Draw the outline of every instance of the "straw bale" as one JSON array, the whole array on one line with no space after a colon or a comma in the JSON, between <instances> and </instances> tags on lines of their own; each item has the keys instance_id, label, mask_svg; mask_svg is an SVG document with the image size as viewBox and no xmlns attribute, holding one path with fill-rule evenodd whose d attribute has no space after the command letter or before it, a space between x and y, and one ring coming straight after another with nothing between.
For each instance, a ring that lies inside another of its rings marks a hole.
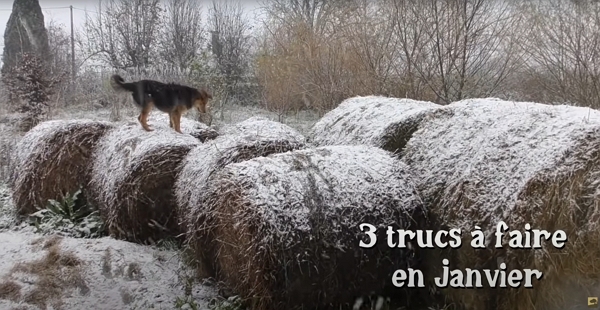
<instances>
[{"instance_id":1,"label":"straw bale","mask_svg":"<svg viewBox=\"0 0 600 310\"><path fill-rule=\"evenodd\" d=\"M423 116L441 106L430 102L378 96L368 96L364 97L355 97L344 100L340 105L323 116L312 128L308 137L311 143L317 146L336 145L353 145L364 144L381 148L393 152L400 151L404 146L412 134L418 127Z\"/></svg>"},{"instance_id":2,"label":"straw bale","mask_svg":"<svg viewBox=\"0 0 600 310\"><path fill-rule=\"evenodd\" d=\"M165 130L169 127L158 128L150 132L145 131L139 124L132 123L121 126L108 133L100 142L93 160L92 177L90 182L91 196L99 208L108 228L110 234L117 238L135 242L152 244L166 237L176 237L179 233L179 228L173 218L175 203L172 189L181 162L190 150L202 143L188 134L180 134L174 131Z\"/></svg>"},{"instance_id":3,"label":"straw bale","mask_svg":"<svg viewBox=\"0 0 600 310\"><path fill-rule=\"evenodd\" d=\"M67 193L72 194L80 188L85 186L89 177L89 162L98 141L109 129L113 128L113 124L106 122L81 119L79 120L54 120L41 123L26 133L15 147L14 154L15 159L9 182L12 188L14 203L19 214L24 215L30 214L46 206L48 199L60 200ZM83 194L85 198L85 187Z\"/></svg>"},{"instance_id":4,"label":"straw bale","mask_svg":"<svg viewBox=\"0 0 600 310\"><path fill-rule=\"evenodd\" d=\"M212 174L229 164L239 162L257 157L299 149L305 146L306 138L294 129L284 124L259 117L253 117L244 121L225 128L222 135L195 148L189 153L182 164L182 168L175 185L175 189L177 200L179 223L185 228L189 223L189 219L193 217L189 212L201 205L207 181Z\"/></svg>"},{"instance_id":5,"label":"straw bale","mask_svg":"<svg viewBox=\"0 0 600 310\"><path fill-rule=\"evenodd\" d=\"M186 117L182 117L180 127L181 125L181 130L184 134L188 134L198 139L202 142L216 138L220 134L213 128L208 126L202 122L196 121ZM171 128L168 128L169 124L169 115L166 113L158 111L153 111L149 117L148 122L152 129L154 127L160 128L157 130L170 130L175 131ZM137 118L130 122L137 122Z\"/></svg>"},{"instance_id":6,"label":"straw bale","mask_svg":"<svg viewBox=\"0 0 600 310\"><path fill-rule=\"evenodd\" d=\"M565 309L574 305L584 303L587 297L600 282L600 249L596 246L600 241L599 177L600 167L600 112L592 109L562 105L553 106L527 102L512 102L495 99L471 99L454 103L440 109L427 117L406 145L403 158L413 171L417 185L431 213L432 224L435 229L461 228L463 232L463 246L458 249L435 251L426 255L433 275L440 276L442 258L450 259L450 269L499 269L502 262L507 265L507 273L514 269L536 269L544 273L542 280L533 280L533 288L504 289L496 288L445 289L446 296L466 309L529 310L538 309ZM542 229L552 232L561 229L569 236L565 248L556 250L549 241L542 241L542 249L513 249L508 246L510 237L506 231L501 249L495 248L494 232L500 220L506 222L511 230L525 231L525 224L530 224L532 229ZM478 225L486 235L487 249L472 249L470 232L475 230Z\"/></svg>"},{"instance_id":7,"label":"straw bale","mask_svg":"<svg viewBox=\"0 0 600 310\"><path fill-rule=\"evenodd\" d=\"M381 292L389 283L394 269L412 266L413 250L388 247L385 241L385 227L390 226L396 229L410 229L423 225L424 215L422 203L405 165L383 149L367 146L329 146L281 153L228 165L211 179L202 211L205 215L204 220L194 222L190 231L190 244L196 255L211 257L216 260L217 278L222 281L236 294L241 296L256 309L337 309L351 306L357 297ZM359 248L359 241L368 242L368 237L360 231L359 225L366 222L377 226L379 242L371 249Z\"/></svg>"},{"instance_id":8,"label":"straw bale","mask_svg":"<svg viewBox=\"0 0 600 310\"><path fill-rule=\"evenodd\" d=\"M227 126L223 128L223 134L250 134L263 136L268 135L270 131L276 132L283 132L287 134L296 135L300 134L296 130L280 122L274 121L266 117L262 116L253 116L235 124Z\"/></svg>"}]
</instances>

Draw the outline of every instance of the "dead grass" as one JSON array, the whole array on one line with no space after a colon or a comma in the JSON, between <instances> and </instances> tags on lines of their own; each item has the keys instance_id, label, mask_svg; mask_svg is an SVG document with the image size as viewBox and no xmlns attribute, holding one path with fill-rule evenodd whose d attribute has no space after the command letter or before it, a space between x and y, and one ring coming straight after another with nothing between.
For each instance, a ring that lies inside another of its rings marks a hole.
<instances>
[{"instance_id":1,"label":"dead grass","mask_svg":"<svg viewBox=\"0 0 600 310\"><path fill-rule=\"evenodd\" d=\"M52 304L53 307L60 306L63 294L69 289L73 288L77 288L85 295L89 290L82 275L83 262L73 253L60 250L61 237L52 236L44 240L43 247L47 252L45 256L40 259L29 262L21 262L13 266L8 276L15 277L19 274L26 274L35 276L36 278L33 288L19 296L18 300L45 309ZM12 285L12 289L14 290L16 286Z\"/></svg>"},{"instance_id":2,"label":"dead grass","mask_svg":"<svg viewBox=\"0 0 600 310\"><path fill-rule=\"evenodd\" d=\"M14 301L18 301L21 297L21 285L20 285L15 282L11 280L9 280L1 283L0 284L0 299L4 299Z\"/></svg>"}]
</instances>

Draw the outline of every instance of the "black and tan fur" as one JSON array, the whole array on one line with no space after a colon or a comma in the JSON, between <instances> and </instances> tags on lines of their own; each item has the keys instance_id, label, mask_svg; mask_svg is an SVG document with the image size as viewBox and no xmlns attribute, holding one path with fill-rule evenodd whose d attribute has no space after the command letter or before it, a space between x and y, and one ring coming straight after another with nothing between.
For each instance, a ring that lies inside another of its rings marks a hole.
<instances>
[{"instance_id":1,"label":"black and tan fur","mask_svg":"<svg viewBox=\"0 0 600 310\"><path fill-rule=\"evenodd\" d=\"M147 131L153 131L147 124L148 116L154 107L161 111L169 114L170 120L170 127L181 133L180 124L181 117L186 111L195 107L201 113L206 113L206 109L209 99L212 99L212 95L206 91L186 86L173 83L164 83L152 80L142 80L126 83L122 77L114 74L111 78L111 86L117 91L126 91L131 92L135 103L142 109L138 119L142 126Z\"/></svg>"}]
</instances>

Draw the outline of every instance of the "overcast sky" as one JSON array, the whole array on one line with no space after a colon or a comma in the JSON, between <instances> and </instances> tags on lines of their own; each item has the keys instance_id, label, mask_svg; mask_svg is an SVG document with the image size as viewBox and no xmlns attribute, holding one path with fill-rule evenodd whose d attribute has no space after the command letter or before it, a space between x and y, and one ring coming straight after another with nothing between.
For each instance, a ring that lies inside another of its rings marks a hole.
<instances>
[{"instance_id":1,"label":"overcast sky","mask_svg":"<svg viewBox=\"0 0 600 310\"><path fill-rule=\"evenodd\" d=\"M82 29L84 23L87 9L87 14L95 14L100 0L75 0L71 1L61 0L39 0L44 15L44 19L46 24L51 20L64 25L66 30L70 32L70 11L69 6L73 5L74 8L73 13L74 26L75 30ZM0 0L0 52L4 45L3 40L3 35L12 9L13 1ZM241 0L250 16L254 16L259 6L258 0ZM206 0L198 0L205 8L209 6L212 1Z\"/></svg>"}]
</instances>

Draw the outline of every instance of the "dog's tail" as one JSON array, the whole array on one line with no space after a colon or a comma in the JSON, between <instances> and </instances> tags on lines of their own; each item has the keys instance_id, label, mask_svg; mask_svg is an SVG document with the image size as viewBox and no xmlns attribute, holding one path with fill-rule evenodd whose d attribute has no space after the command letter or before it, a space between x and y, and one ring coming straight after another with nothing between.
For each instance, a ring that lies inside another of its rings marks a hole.
<instances>
[{"instance_id":1,"label":"dog's tail","mask_svg":"<svg viewBox=\"0 0 600 310\"><path fill-rule=\"evenodd\" d=\"M125 83L124 79L119 75L116 74L111 76L110 83L112 87L115 91L122 92L126 91L133 92L135 89L135 85L132 83Z\"/></svg>"}]
</instances>

